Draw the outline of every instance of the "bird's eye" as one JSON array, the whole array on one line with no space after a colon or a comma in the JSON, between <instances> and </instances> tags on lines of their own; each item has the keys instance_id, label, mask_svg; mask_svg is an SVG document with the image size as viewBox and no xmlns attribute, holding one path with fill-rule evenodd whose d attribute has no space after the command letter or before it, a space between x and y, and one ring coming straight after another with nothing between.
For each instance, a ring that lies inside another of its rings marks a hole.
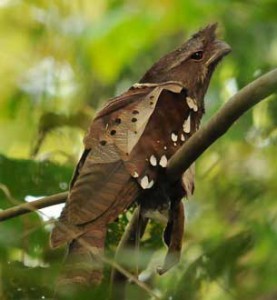
<instances>
[{"instance_id":1,"label":"bird's eye","mask_svg":"<svg viewBox=\"0 0 277 300\"><path fill-rule=\"evenodd\" d=\"M194 52L191 56L190 58L194 60L201 60L203 57L203 51L196 51L198 52Z\"/></svg>"}]
</instances>

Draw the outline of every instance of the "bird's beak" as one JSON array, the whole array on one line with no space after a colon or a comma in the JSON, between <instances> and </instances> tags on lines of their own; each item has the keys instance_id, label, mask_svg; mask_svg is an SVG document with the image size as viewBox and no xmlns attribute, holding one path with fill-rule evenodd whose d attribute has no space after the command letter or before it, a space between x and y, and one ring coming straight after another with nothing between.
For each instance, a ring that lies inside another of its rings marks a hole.
<instances>
[{"instance_id":1,"label":"bird's beak","mask_svg":"<svg viewBox=\"0 0 277 300\"><path fill-rule=\"evenodd\" d=\"M226 42L220 40L216 40L215 43L215 49L217 49L217 51L220 56L224 56L228 54L229 52L230 54L231 48Z\"/></svg>"},{"instance_id":2,"label":"bird's beak","mask_svg":"<svg viewBox=\"0 0 277 300\"><path fill-rule=\"evenodd\" d=\"M213 43L214 49L213 54L206 63L207 67L208 66L212 64L217 63L226 55L231 52L231 48L226 42L219 40L215 40L214 45Z\"/></svg>"}]
</instances>

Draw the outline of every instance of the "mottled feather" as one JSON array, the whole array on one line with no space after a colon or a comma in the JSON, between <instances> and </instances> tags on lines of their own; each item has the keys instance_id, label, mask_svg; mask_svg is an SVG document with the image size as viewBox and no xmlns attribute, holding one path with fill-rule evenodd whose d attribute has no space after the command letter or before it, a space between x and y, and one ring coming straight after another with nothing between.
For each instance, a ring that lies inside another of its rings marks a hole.
<instances>
[{"instance_id":1,"label":"mottled feather","mask_svg":"<svg viewBox=\"0 0 277 300\"><path fill-rule=\"evenodd\" d=\"M84 265L89 265L90 270L85 276L83 271L78 272L68 281L78 283L100 282L102 271L100 266L94 267L95 259L89 249L82 245L81 239L96 249L98 253L103 253L106 233L108 223L112 222L127 208L136 200L140 203L143 212L151 209L162 211L166 208L168 224L165 233L165 240L169 250L164 266L163 271L167 270L178 260L180 256L184 217L182 205L180 201L183 196L192 194L194 187L194 171L192 166L177 183L168 184L165 174L165 169L170 158L199 127L201 118L204 112L204 97L212 74L217 64L230 50L229 46L224 42L216 40L215 35L216 25L210 25L196 33L186 42L177 49L164 56L147 71L140 81L124 93L108 102L95 117L84 140L85 150L77 166L71 183L70 192L64 208L58 222L51 235L51 241L53 248L66 242L70 243L67 261L74 257L79 257Z\"/></svg>"}]
</instances>

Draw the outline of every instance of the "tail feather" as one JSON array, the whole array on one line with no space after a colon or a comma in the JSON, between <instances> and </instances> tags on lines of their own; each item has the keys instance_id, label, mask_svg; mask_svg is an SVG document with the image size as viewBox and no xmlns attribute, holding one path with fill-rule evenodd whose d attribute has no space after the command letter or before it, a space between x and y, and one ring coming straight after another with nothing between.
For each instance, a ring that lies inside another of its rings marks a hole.
<instances>
[{"instance_id":1,"label":"tail feather","mask_svg":"<svg viewBox=\"0 0 277 300\"><path fill-rule=\"evenodd\" d=\"M112 205L105 211L101 217L86 224L82 225L73 225L68 223L63 214L62 217L52 233L51 238L51 243L52 247L56 247L68 240L68 253L65 262L65 266L62 275L58 281L57 286L57 292L64 286L66 288L72 285L83 286L94 286L100 283L103 276L103 265L101 259L98 258L104 255L104 249L106 236L107 226L133 202L137 195L139 189L136 182L131 177L127 184L122 189Z\"/></svg>"},{"instance_id":2,"label":"tail feather","mask_svg":"<svg viewBox=\"0 0 277 300\"><path fill-rule=\"evenodd\" d=\"M60 286L73 284L89 286L93 285L97 285L101 282L103 275L103 265L100 257L104 254L104 246L106 234L105 226L101 228L92 228L82 235L77 239L71 241L69 245L68 252L65 262L64 272L58 282L58 288Z\"/></svg>"}]
</instances>

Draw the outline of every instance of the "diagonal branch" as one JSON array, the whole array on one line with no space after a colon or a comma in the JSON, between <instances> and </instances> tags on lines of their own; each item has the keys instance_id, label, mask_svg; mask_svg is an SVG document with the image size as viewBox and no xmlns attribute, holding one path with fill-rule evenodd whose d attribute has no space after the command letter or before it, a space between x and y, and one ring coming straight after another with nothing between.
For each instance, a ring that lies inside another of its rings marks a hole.
<instances>
[{"instance_id":1,"label":"diagonal branch","mask_svg":"<svg viewBox=\"0 0 277 300\"><path fill-rule=\"evenodd\" d=\"M277 69L274 69L249 84L243 88L232 97L230 99L212 118L207 124L201 127L199 131L195 133L169 161L167 172L170 179L178 179L182 174L197 158L229 129L233 124L237 120L248 110L261 101L275 92L277 92Z\"/></svg>"},{"instance_id":2,"label":"diagonal branch","mask_svg":"<svg viewBox=\"0 0 277 300\"><path fill-rule=\"evenodd\" d=\"M170 159L167 170L169 178L173 180L173 181L180 177L185 170L208 148L228 130L236 120L240 118L244 113L256 104L277 91L277 69L274 69L250 83L234 95L220 110L210 121L191 137L174 156ZM65 202L68 194L65 192L40 199L31 203L25 203L5 210L0 213L0 222L38 209Z\"/></svg>"}]
</instances>

